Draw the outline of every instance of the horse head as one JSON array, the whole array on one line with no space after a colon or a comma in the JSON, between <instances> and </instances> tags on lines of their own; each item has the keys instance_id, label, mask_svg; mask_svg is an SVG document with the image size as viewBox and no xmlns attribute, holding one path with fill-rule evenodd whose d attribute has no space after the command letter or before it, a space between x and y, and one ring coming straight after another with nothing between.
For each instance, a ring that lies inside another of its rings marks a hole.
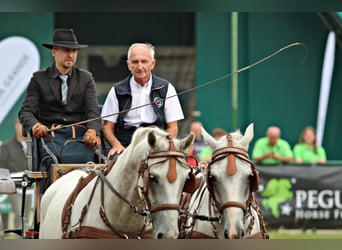
<instances>
[{"instance_id":1,"label":"horse head","mask_svg":"<svg viewBox=\"0 0 342 250\"><path fill-rule=\"evenodd\" d=\"M228 239L243 238L246 236L246 223L245 219L248 208L246 204L252 192L256 191L258 184L258 174L253 164L249 159L248 154L248 148L253 136L253 124L249 124L243 136L239 130L228 134L216 140L202 127L202 134L205 141L213 151L212 160L207 169L207 185L209 192L217 210L222 215L222 235L216 235L220 238L230 238Z\"/></svg>"},{"instance_id":2,"label":"horse head","mask_svg":"<svg viewBox=\"0 0 342 250\"><path fill-rule=\"evenodd\" d=\"M184 151L194 142L194 134L190 133L187 137L180 139L174 138L163 131L157 129L153 129L148 133L147 140L149 147L147 151L145 159L141 162L139 170L142 182L142 191L145 197L149 210L151 214L154 238L158 239L173 238L178 238L178 221L181 196L184 188L188 186L193 179L192 169L188 165L186 161Z\"/></svg>"}]
</instances>

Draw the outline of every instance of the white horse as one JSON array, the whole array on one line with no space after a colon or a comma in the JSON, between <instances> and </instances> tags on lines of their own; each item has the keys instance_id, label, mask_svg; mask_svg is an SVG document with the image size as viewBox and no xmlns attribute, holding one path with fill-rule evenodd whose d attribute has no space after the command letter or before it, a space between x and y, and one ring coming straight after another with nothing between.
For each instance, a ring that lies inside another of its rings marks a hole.
<instances>
[{"instance_id":1,"label":"white horse","mask_svg":"<svg viewBox=\"0 0 342 250\"><path fill-rule=\"evenodd\" d=\"M210 238L229 239L252 238L268 238L261 211L255 198L254 193L258 187L258 173L255 168L254 164L250 161L247 153L249 144L253 137L253 124L249 124L244 135L238 130L223 137L216 141L202 126L202 134L205 141L213 151L212 160L207 168L200 188L194 192L189 203L188 213L189 215L186 225L182 230L186 238Z\"/></svg>"},{"instance_id":2,"label":"white horse","mask_svg":"<svg viewBox=\"0 0 342 250\"><path fill-rule=\"evenodd\" d=\"M104 173L98 170L91 174L96 176L87 184L78 184L81 177L86 180L90 175L82 170L74 170L64 175L50 185L42 197L41 203L40 226L39 239L61 238L152 238L151 234L147 236L146 228L152 220L153 238L159 239L168 238L178 238L178 227L179 205L183 189L193 181L192 171L185 161L183 152L193 143L194 137L192 133L182 139L173 138L164 131L156 127L138 128L133 136L131 143L117 159L115 163L107 164L108 170ZM73 203L69 205L69 210L64 209L66 203L71 194L75 194L76 186L79 194L72 197Z\"/></svg>"}]
</instances>

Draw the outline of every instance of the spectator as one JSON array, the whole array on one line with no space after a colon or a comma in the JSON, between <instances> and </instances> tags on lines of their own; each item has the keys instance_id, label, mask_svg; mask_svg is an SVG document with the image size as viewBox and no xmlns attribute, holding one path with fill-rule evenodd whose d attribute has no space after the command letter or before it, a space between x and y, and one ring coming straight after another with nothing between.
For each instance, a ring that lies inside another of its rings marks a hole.
<instances>
[{"instance_id":1,"label":"spectator","mask_svg":"<svg viewBox=\"0 0 342 250\"><path fill-rule=\"evenodd\" d=\"M288 142L281 138L281 132L280 127L272 126L267 129L266 136L257 140L254 146L252 153L252 157L255 162L261 164L272 164L291 163L293 160L293 154L290 146Z\"/></svg>"},{"instance_id":2,"label":"spectator","mask_svg":"<svg viewBox=\"0 0 342 250\"><path fill-rule=\"evenodd\" d=\"M199 121L193 121L190 125L190 126L189 130L195 134L195 138L194 142L191 146L186 153L195 157L196 157L197 161L199 159L199 155L203 147L207 146L206 145L203 139L201 131L202 123Z\"/></svg>"},{"instance_id":3,"label":"spectator","mask_svg":"<svg viewBox=\"0 0 342 250\"><path fill-rule=\"evenodd\" d=\"M131 73L127 78L115 84L109 91L102 109L102 116L104 121L102 131L106 141L111 145L107 156L110 157L114 155L119 154L130 144L131 138L134 132L138 127L154 125L165 130L175 138L178 134L178 121L184 118L183 112L174 86L168 81L157 76L152 73L156 63L154 47L148 43L134 43L129 47L127 55L127 66Z\"/></svg>"},{"instance_id":4,"label":"spectator","mask_svg":"<svg viewBox=\"0 0 342 250\"><path fill-rule=\"evenodd\" d=\"M50 177L51 173L50 167L51 163L56 163L50 151L54 154L59 162L67 164L74 163L84 163L95 160L94 148L100 143L99 138L101 123L100 119L95 119L100 117L100 110L98 105L95 82L91 73L75 66L77 60L78 50L89 46L79 44L73 30L71 29L55 29L52 43L42 43L44 47L51 49L51 53L54 58L54 63L46 69L34 73L29 84L24 102L19 113L19 118L24 127L26 132L31 132L34 137L38 139L42 138L45 140L38 140L38 145L42 170L47 171ZM83 122L88 120L88 122L80 125L71 125ZM42 143L46 144L49 150L45 150ZM59 128L52 133L50 129ZM64 76L67 80L63 80Z\"/></svg>"},{"instance_id":5,"label":"spectator","mask_svg":"<svg viewBox=\"0 0 342 250\"><path fill-rule=\"evenodd\" d=\"M315 128L311 126L308 126L304 128L304 129L301 133L298 144L295 145L293 149L295 163L297 163L302 164L300 163L309 164L313 164L317 163L322 164L326 163L326 153L325 149L321 146L316 145L316 133Z\"/></svg>"},{"instance_id":6,"label":"spectator","mask_svg":"<svg viewBox=\"0 0 342 250\"><path fill-rule=\"evenodd\" d=\"M205 145L201 150L199 156L199 160L201 161L205 161L209 163L211 162L212 152L213 152L209 145ZM218 140L227 134L227 133L224 129L220 128L214 128L211 134L214 138L216 140Z\"/></svg>"},{"instance_id":7,"label":"spectator","mask_svg":"<svg viewBox=\"0 0 342 250\"><path fill-rule=\"evenodd\" d=\"M6 141L0 146L0 168L7 168L11 174L14 173L24 172L26 169L26 156L25 156L27 147L26 142L26 138L22 134L22 126L18 119L15 124L15 135L13 138ZM22 225L21 220L22 191L21 188L17 188L17 193L8 195L12 210L14 214L14 221L9 222L10 214L2 213L2 220L5 228L8 228L11 224L15 228L21 228ZM28 187L26 191L25 204L25 209L24 214L27 219L30 219L31 213L33 194L33 189Z\"/></svg>"}]
</instances>

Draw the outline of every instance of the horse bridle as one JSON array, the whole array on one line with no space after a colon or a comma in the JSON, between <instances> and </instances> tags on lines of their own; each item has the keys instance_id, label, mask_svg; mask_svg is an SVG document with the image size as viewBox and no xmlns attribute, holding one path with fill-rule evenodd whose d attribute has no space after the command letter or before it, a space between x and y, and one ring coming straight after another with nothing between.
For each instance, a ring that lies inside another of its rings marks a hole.
<instances>
[{"instance_id":1,"label":"horse bridle","mask_svg":"<svg viewBox=\"0 0 342 250\"><path fill-rule=\"evenodd\" d=\"M150 213L162 210L180 210L180 203L174 204L160 204L152 205L148 197L148 189L149 185L150 169L154 166L163 162L169 161L169 167L167 175L169 182L173 182L177 179L176 165L176 161L180 162L181 165L190 169L189 177L185 184L183 189L191 189L193 184L192 182L196 176L192 173L192 169L185 160L185 156L184 152L176 150L174 145L173 138L170 134L167 137L169 141L169 150L157 151L153 151L148 153L145 159L142 160L140 165L139 172L143 180L143 185L144 186L140 187L145 197ZM161 158L162 160L149 165L148 161L151 159L157 159Z\"/></svg>"},{"instance_id":2,"label":"horse bridle","mask_svg":"<svg viewBox=\"0 0 342 250\"><path fill-rule=\"evenodd\" d=\"M236 174L236 158L238 158L249 163L252 170L252 173L250 181L250 193L256 191L258 187L258 173L253 163L249 159L247 151L245 149L233 146L232 139L232 135L227 133L228 146L215 150L212 155L212 160L208 166L207 176L206 180L207 182L208 190L212 198L217 209L221 213L225 208L232 207L237 207L242 209L245 215L247 210L246 205L240 202L236 201L228 201L221 204L218 202L215 196L210 178L210 172L212 165L216 162L227 158L227 166L226 170L227 174L232 175Z\"/></svg>"}]
</instances>

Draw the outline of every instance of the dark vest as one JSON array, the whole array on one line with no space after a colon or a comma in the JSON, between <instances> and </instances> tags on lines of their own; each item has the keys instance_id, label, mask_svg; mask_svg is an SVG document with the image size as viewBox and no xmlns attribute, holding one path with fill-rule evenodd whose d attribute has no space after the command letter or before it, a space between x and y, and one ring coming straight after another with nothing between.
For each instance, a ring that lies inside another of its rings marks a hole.
<instances>
[{"instance_id":1,"label":"dark vest","mask_svg":"<svg viewBox=\"0 0 342 250\"><path fill-rule=\"evenodd\" d=\"M124 124L124 119L128 112L121 112L122 111L130 109L132 100L131 91L129 82L132 75L131 75L124 80L114 84L114 87L118 101L119 105L119 113L116 125L115 126L114 133L123 146L127 147L131 141L132 136L137 127L128 126ZM168 87L169 82L164 79L160 78L156 76L152 75L152 83L150 97L153 109L157 116L157 118L155 122L151 124L146 124L146 123L139 125L146 127L146 126L155 125L162 129L166 129L166 122L164 110L165 104L165 98L167 93Z\"/></svg>"}]
</instances>

